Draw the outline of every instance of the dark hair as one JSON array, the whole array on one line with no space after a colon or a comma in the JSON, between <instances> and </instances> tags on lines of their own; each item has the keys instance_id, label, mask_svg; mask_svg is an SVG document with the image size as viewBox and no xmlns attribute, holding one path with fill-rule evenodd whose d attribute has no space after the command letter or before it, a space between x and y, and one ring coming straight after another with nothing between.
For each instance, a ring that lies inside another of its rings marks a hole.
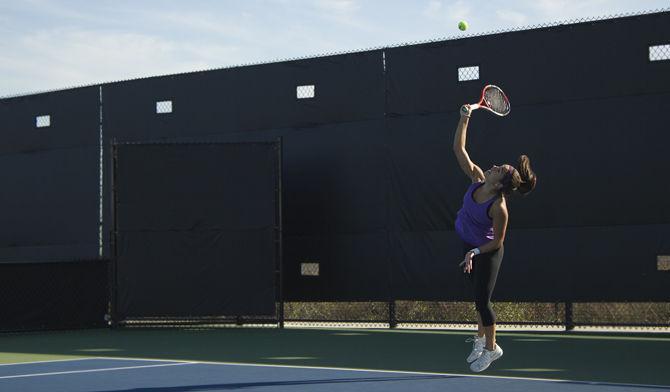
<instances>
[{"instance_id":1,"label":"dark hair","mask_svg":"<svg viewBox=\"0 0 670 392\"><path fill-rule=\"evenodd\" d=\"M521 195L526 195L534 189L537 181L537 177L530 165L530 159L525 155L521 155L518 160L518 168L516 168L505 177L502 182L503 186L502 191L503 194L508 195L513 191L515 191Z\"/></svg>"}]
</instances>

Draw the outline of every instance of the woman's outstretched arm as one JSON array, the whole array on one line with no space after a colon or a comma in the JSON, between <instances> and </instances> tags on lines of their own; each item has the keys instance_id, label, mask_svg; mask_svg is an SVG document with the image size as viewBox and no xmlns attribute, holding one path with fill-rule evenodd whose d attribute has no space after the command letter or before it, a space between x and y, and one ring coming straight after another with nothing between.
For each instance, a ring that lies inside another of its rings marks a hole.
<instances>
[{"instance_id":1,"label":"woman's outstretched arm","mask_svg":"<svg viewBox=\"0 0 670 392\"><path fill-rule=\"evenodd\" d=\"M461 168L468 177L474 182L484 181L484 174L480 167L472 162L466 149L467 129L471 112L471 110L467 104L460 109L460 118L457 127L454 139L453 148L454 153Z\"/></svg>"}]
</instances>

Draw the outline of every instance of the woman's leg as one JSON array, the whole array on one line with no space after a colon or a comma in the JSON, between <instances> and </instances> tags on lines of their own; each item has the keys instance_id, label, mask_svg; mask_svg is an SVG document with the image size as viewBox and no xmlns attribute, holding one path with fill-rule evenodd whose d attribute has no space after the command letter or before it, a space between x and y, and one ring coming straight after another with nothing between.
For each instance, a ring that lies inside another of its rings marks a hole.
<instances>
[{"instance_id":1,"label":"woman's leg","mask_svg":"<svg viewBox=\"0 0 670 392\"><path fill-rule=\"evenodd\" d=\"M490 326L484 327L485 334L486 338L486 344L485 348L490 351L492 351L495 349L496 341L496 332L495 323Z\"/></svg>"},{"instance_id":2,"label":"woman's leg","mask_svg":"<svg viewBox=\"0 0 670 392\"><path fill-rule=\"evenodd\" d=\"M477 311L478 329L478 336L481 337L485 336L485 331L480 314Z\"/></svg>"},{"instance_id":3,"label":"woman's leg","mask_svg":"<svg viewBox=\"0 0 670 392\"><path fill-rule=\"evenodd\" d=\"M503 255L504 250L502 247L494 252L478 255L473 263L475 305L478 312L479 336L486 335L486 348L490 350L494 349L496 344L495 327L496 316L490 301L493 290L495 286Z\"/></svg>"}]
</instances>

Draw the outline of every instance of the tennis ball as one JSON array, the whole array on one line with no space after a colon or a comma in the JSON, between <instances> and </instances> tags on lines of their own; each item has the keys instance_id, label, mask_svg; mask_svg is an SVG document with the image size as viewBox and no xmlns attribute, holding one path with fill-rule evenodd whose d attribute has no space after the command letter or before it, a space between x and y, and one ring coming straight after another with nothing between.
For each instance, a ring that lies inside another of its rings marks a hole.
<instances>
[{"instance_id":1,"label":"tennis ball","mask_svg":"<svg viewBox=\"0 0 670 392\"><path fill-rule=\"evenodd\" d=\"M468 27L468 23L464 21L460 21L458 24L458 28L462 31L465 31Z\"/></svg>"}]
</instances>

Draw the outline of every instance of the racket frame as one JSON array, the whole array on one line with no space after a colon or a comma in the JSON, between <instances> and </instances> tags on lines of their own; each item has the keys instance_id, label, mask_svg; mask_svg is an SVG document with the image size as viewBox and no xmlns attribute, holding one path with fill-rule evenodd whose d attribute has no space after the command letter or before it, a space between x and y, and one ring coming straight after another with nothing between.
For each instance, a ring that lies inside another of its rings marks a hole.
<instances>
[{"instance_id":1,"label":"racket frame","mask_svg":"<svg viewBox=\"0 0 670 392\"><path fill-rule=\"evenodd\" d=\"M482 90L481 97L478 103L468 105L471 110L481 109L485 109L496 115L503 117L509 114L511 110L511 106L509 104L509 99L501 88L495 85L490 84L485 86ZM484 97L485 93L488 88L494 88L500 91L504 97L510 107L510 109L505 113L500 113L490 108L486 103Z\"/></svg>"}]
</instances>

